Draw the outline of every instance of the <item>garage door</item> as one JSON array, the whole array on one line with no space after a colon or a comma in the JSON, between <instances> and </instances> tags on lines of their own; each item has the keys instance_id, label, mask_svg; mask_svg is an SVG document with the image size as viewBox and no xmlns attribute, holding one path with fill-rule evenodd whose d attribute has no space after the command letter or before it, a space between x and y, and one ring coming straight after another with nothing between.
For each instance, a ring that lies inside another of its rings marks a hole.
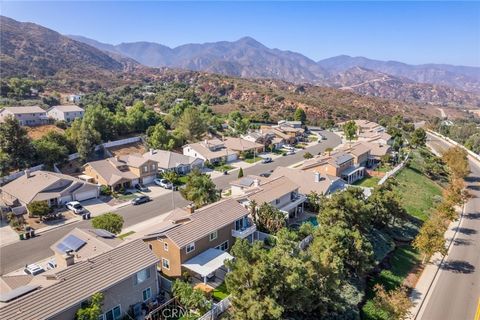
<instances>
[{"instance_id":1,"label":"garage door","mask_svg":"<svg viewBox=\"0 0 480 320\"><path fill-rule=\"evenodd\" d=\"M227 157L227 162L233 161L237 160L237 154L229 154Z\"/></svg>"},{"instance_id":2,"label":"garage door","mask_svg":"<svg viewBox=\"0 0 480 320\"><path fill-rule=\"evenodd\" d=\"M142 182L143 184L147 184L152 183L155 177L156 176L147 176L149 177L144 177L142 178Z\"/></svg>"},{"instance_id":3,"label":"garage door","mask_svg":"<svg viewBox=\"0 0 480 320\"><path fill-rule=\"evenodd\" d=\"M97 196L97 190L93 189L93 190L86 191L77 193L75 196L75 197L77 201L81 201L89 199L96 198Z\"/></svg>"}]
</instances>

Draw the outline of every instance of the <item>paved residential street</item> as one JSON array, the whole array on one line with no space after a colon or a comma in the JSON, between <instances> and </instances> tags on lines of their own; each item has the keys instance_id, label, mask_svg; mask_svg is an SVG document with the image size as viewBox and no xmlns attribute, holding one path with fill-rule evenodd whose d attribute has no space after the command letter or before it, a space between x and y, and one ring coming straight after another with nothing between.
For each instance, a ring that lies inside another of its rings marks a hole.
<instances>
[{"instance_id":1,"label":"paved residential street","mask_svg":"<svg viewBox=\"0 0 480 320\"><path fill-rule=\"evenodd\" d=\"M467 179L467 186L473 197L467 204L465 208L465 213L452 247L427 297L422 310L416 319L431 320L463 320L473 320L479 306L480 290L480 167L477 161L470 159L471 174ZM450 146L429 133L429 145L439 152Z\"/></svg>"},{"instance_id":2,"label":"paved residential street","mask_svg":"<svg viewBox=\"0 0 480 320\"><path fill-rule=\"evenodd\" d=\"M82 228L91 227L90 221L81 221L57 228L42 234L34 239L16 242L0 248L0 274L5 274L22 267L27 264L36 262L52 255L52 251L49 247L63 236L76 227ZM174 202L176 207L181 207L189 204L177 191L172 195L171 191L168 194L162 195L145 204L137 206L128 205L115 211L124 217L124 227L128 227L162 214L164 214L172 210ZM299 151L295 155L280 157L276 159L272 163L266 164L259 163L244 170L244 175L253 174L260 174L274 169L279 166L288 166L304 160L303 155L307 151L315 155L329 147L336 147L341 143L341 139L336 134L327 131L322 133L327 139L305 150ZM219 189L224 189L228 186L230 181L237 179L237 169L228 175L223 175L213 179Z\"/></svg>"}]
</instances>

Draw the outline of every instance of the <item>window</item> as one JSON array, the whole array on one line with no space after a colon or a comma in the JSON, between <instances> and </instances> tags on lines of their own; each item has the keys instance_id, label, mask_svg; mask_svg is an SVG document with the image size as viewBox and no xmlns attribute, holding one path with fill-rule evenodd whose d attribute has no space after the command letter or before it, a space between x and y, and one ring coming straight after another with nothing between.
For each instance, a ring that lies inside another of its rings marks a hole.
<instances>
[{"instance_id":1,"label":"window","mask_svg":"<svg viewBox=\"0 0 480 320\"><path fill-rule=\"evenodd\" d=\"M195 243L193 242L189 244L186 247L186 253L189 253L195 250Z\"/></svg>"},{"instance_id":2,"label":"window","mask_svg":"<svg viewBox=\"0 0 480 320\"><path fill-rule=\"evenodd\" d=\"M164 242L164 246L162 247L164 247L164 251L168 251L168 243Z\"/></svg>"},{"instance_id":3,"label":"window","mask_svg":"<svg viewBox=\"0 0 480 320\"><path fill-rule=\"evenodd\" d=\"M146 288L142 293L144 303L145 302L149 300L150 300L151 296L151 288L149 287L150 288Z\"/></svg>"},{"instance_id":4,"label":"window","mask_svg":"<svg viewBox=\"0 0 480 320\"><path fill-rule=\"evenodd\" d=\"M143 167L143 171L146 172L148 172L148 166L147 165Z\"/></svg>"},{"instance_id":5,"label":"window","mask_svg":"<svg viewBox=\"0 0 480 320\"><path fill-rule=\"evenodd\" d=\"M170 269L169 260L164 258L162 258L162 267L168 270Z\"/></svg>"},{"instance_id":6,"label":"window","mask_svg":"<svg viewBox=\"0 0 480 320\"><path fill-rule=\"evenodd\" d=\"M220 245L215 248L220 250L224 251L227 251L229 246L228 244L228 240L224 242Z\"/></svg>"},{"instance_id":7,"label":"window","mask_svg":"<svg viewBox=\"0 0 480 320\"><path fill-rule=\"evenodd\" d=\"M105 313L105 320L117 320L121 318L121 309L119 304L118 306L117 306L110 310Z\"/></svg>"},{"instance_id":8,"label":"window","mask_svg":"<svg viewBox=\"0 0 480 320\"><path fill-rule=\"evenodd\" d=\"M134 278L134 284L140 284L147 280L149 277L150 279L150 268L147 268L142 270L138 272L137 272Z\"/></svg>"},{"instance_id":9,"label":"window","mask_svg":"<svg viewBox=\"0 0 480 320\"><path fill-rule=\"evenodd\" d=\"M154 171L156 168L155 164L152 164L151 166L151 170Z\"/></svg>"},{"instance_id":10,"label":"window","mask_svg":"<svg viewBox=\"0 0 480 320\"><path fill-rule=\"evenodd\" d=\"M279 205L278 204L280 203L280 199L275 199L275 204Z\"/></svg>"},{"instance_id":11,"label":"window","mask_svg":"<svg viewBox=\"0 0 480 320\"><path fill-rule=\"evenodd\" d=\"M210 232L209 239L211 241L212 241L216 239L217 239L218 235L218 233L219 232L215 231L211 233Z\"/></svg>"}]
</instances>

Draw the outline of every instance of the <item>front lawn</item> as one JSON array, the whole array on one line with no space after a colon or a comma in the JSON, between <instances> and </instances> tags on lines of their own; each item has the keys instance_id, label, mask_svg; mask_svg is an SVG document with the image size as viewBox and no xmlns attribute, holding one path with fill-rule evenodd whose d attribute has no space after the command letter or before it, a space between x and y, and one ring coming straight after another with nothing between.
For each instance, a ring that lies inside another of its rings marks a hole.
<instances>
[{"instance_id":1,"label":"front lawn","mask_svg":"<svg viewBox=\"0 0 480 320\"><path fill-rule=\"evenodd\" d=\"M244 161L251 164L259 161L263 159L264 158L258 157L250 157L252 158L248 158L244 159Z\"/></svg>"},{"instance_id":2,"label":"front lawn","mask_svg":"<svg viewBox=\"0 0 480 320\"><path fill-rule=\"evenodd\" d=\"M222 284L213 290L212 295L212 296L215 300L220 301L226 298L229 294L225 282L222 282Z\"/></svg>"},{"instance_id":3,"label":"front lawn","mask_svg":"<svg viewBox=\"0 0 480 320\"><path fill-rule=\"evenodd\" d=\"M214 166L214 170L217 171L221 172L228 171L234 168L234 167L231 166L226 164L222 164L224 165L216 165Z\"/></svg>"},{"instance_id":4,"label":"front lawn","mask_svg":"<svg viewBox=\"0 0 480 320\"><path fill-rule=\"evenodd\" d=\"M135 233L136 232L132 230L132 231L127 232L123 234L118 235L117 238L119 238L119 239L123 240L127 237Z\"/></svg>"},{"instance_id":5,"label":"front lawn","mask_svg":"<svg viewBox=\"0 0 480 320\"><path fill-rule=\"evenodd\" d=\"M187 175L181 175L183 176L179 176L176 182L176 185L179 186L186 184L187 180Z\"/></svg>"}]
</instances>

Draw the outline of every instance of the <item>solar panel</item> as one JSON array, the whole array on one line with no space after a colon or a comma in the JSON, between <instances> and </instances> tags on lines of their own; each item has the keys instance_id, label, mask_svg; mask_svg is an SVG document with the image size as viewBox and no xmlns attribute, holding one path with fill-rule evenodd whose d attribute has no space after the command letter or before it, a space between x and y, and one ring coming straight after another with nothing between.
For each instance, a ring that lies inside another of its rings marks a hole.
<instances>
[{"instance_id":1,"label":"solar panel","mask_svg":"<svg viewBox=\"0 0 480 320\"><path fill-rule=\"evenodd\" d=\"M102 229L94 229L93 231L96 235L101 237L104 238L114 238L115 236L116 235L106 230Z\"/></svg>"},{"instance_id":2,"label":"solar panel","mask_svg":"<svg viewBox=\"0 0 480 320\"><path fill-rule=\"evenodd\" d=\"M68 235L62 242L57 245L57 249L62 252L64 253L71 250L76 251L78 251L82 246L86 244L86 242L73 235Z\"/></svg>"},{"instance_id":3,"label":"solar panel","mask_svg":"<svg viewBox=\"0 0 480 320\"><path fill-rule=\"evenodd\" d=\"M78 251L82 246L86 244L86 242L73 235L70 235L66 237L62 242L63 243L71 249L75 251Z\"/></svg>"}]
</instances>

